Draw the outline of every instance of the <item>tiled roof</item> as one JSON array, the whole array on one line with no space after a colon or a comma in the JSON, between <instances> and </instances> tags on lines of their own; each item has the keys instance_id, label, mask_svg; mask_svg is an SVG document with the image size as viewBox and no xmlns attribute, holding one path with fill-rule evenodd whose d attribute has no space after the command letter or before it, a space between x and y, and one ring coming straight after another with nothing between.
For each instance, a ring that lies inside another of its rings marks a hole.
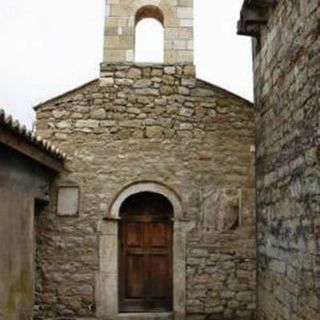
<instances>
[{"instance_id":1,"label":"tiled roof","mask_svg":"<svg viewBox=\"0 0 320 320\"><path fill-rule=\"evenodd\" d=\"M13 119L11 115L6 114L4 110L0 108L0 125L5 127L30 143L41 150L47 153L51 156L57 159L62 160L66 159L66 154L61 151L49 142L43 139L34 132L30 130L28 130L26 126L19 123L19 121Z\"/></svg>"}]
</instances>

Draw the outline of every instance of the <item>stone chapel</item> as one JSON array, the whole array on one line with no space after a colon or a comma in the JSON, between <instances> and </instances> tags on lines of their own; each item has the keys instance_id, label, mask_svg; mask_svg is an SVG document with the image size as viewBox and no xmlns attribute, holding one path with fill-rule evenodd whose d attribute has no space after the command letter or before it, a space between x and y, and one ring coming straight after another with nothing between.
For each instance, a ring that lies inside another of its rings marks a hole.
<instances>
[{"instance_id":1,"label":"stone chapel","mask_svg":"<svg viewBox=\"0 0 320 320\"><path fill-rule=\"evenodd\" d=\"M51 191L55 200L35 217L36 261L34 319L103 319L107 320L156 319L193 320L216 319L254 319L256 307L256 242L254 152L255 137L254 110L251 103L225 90L197 78L193 58L193 0L106 0L104 59L99 78L71 91L36 106L38 134L58 146L66 155L66 170L60 174ZM134 43L136 26L144 18L154 18L162 24L164 35L164 63L136 63Z\"/></svg>"}]
</instances>

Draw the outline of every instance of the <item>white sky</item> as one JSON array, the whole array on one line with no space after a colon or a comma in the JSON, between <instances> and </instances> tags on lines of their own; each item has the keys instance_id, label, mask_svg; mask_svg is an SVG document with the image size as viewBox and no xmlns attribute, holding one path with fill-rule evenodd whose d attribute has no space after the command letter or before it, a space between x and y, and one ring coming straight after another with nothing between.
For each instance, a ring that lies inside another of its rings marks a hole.
<instances>
[{"instance_id":1,"label":"white sky","mask_svg":"<svg viewBox=\"0 0 320 320\"><path fill-rule=\"evenodd\" d=\"M103 44L104 10L104 0L0 0L0 108L4 108L16 118L30 127L34 117L32 106L91 80L99 76L99 64L102 60ZM252 101L252 80L251 43L249 38L236 35L236 25L243 0L194 0L195 6L195 61L198 77L220 86ZM151 32L153 28L147 28L145 38Z\"/></svg>"},{"instance_id":2,"label":"white sky","mask_svg":"<svg viewBox=\"0 0 320 320\"><path fill-rule=\"evenodd\" d=\"M148 62L152 63L155 62L159 63L163 63L164 59L164 32L162 24L156 20L151 18L147 18L142 20L136 25L135 42L135 62Z\"/></svg>"}]
</instances>

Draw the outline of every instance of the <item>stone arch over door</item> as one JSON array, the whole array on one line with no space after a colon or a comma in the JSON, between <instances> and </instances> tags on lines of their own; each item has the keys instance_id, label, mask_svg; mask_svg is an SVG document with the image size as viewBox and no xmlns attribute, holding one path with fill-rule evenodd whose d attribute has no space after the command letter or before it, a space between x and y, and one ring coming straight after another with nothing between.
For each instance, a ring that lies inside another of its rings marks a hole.
<instances>
[{"instance_id":1,"label":"stone arch over door","mask_svg":"<svg viewBox=\"0 0 320 320\"><path fill-rule=\"evenodd\" d=\"M96 276L96 298L97 316L109 319L118 319L119 315L119 290L118 286L119 270L118 260L119 250L118 240L120 216L119 214L122 203L129 197L135 194L146 192L150 192L159 194L167 198L172 203L174 217L173 218L173 314L175 320L184 319L185 315L186 297L186 237L187 233L193 226L193 224L184 219L184 214L181 199L175 191L169 187L161 183L150 181L144 182L137 182L124 187L115 197L109 208L108 212L99 225L99 270Z\"/></svg>"}]
</instances>

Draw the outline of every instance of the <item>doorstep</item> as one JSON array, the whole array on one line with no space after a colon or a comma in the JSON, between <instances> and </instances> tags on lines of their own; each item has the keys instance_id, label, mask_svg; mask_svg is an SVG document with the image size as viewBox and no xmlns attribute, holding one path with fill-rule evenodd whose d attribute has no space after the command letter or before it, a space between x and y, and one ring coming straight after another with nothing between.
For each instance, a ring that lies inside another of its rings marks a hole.
<instances>
[{"instance_id":1,"label":"doorstep","mask_svg":"<svg viewBox=\"0 0 320 320\"><path fill-rule=\"evenodd\" d=\"M158 312L160 313L121 313L117 315L116 319L119 320L173 320L173 314L170 312L162 312L164 313Z\"/></svg>"}]
</instances>

